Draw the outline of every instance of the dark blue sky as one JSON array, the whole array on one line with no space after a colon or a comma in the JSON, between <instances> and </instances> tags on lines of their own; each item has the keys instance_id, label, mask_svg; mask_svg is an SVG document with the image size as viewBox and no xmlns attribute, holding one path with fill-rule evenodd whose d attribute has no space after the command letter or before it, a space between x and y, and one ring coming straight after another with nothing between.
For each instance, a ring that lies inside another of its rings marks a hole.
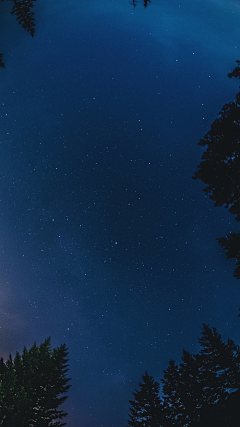
<instances>
[{"instance_id":1,"label":"dark blue sky","mask_svg":"<svg viewBox=\"0 0 240 427\"><path fill-rule=\"evenodd\" d=\"M201 158L202 150L197 144L207 131L223 105L233 99L238 89L238 82L226 78L239 58L240 38L240 10L238 2L201 0L197 1L153 0L145 10L141 1L134 10L127 0L89 1L53 1L37 0L35 7L36 32L33 39L16 22L8 12L12 6L8 2L1 4L1 50L4 54L5 69L1 69L0 186L0 351L3 358L50 336L53 347L65 342L69 349L71 388L64 408L69 414L67 421L69 427L121 427L127 424L129 401L145 369L159 381L171 357L179 363L183 348L196 353L203 323L214 325L224 338L233 338L239 344L239 327L240 283L232 276L234 263L226 259L215 239L238 229L236 221L224 208L216 208L203 192L201 183L191 179Z\"/></svg>"}]
</instances>

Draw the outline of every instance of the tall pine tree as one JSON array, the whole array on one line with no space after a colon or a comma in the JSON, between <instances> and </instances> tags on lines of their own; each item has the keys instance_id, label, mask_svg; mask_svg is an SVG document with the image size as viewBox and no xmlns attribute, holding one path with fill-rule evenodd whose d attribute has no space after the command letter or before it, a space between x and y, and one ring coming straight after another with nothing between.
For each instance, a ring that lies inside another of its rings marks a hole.
<instances>
[{"instance_id":1,"label":"tall pine tree","mask_svg":"<svg viewBox=\"0 0 240 427\"><path fill-rule=\"evenodd\" d=\"M37 347L36 342L28 351L25 347L21 356L18 352L13 361L11 354L5 364L1 358L0 365L0 425L3 427L23 427L36 426L38 427L63 426L67 424L60 421L68 414L57 408L68 398L64 395L71 385L67 385L69 379L66 375L68 370L67 366L67 350L65 344L57 348L52 350L50 346L50 337L46 341Z\"/></svg>"},{"instance_id":2,"label":"tall pine tree","mask_svg":"<svg viewBox=\"0 0 240 427\"><path fill-rule=\"evenodd\" d=\"M159 395L159 383L154 381L152 376L148 375L147 370L142 377L144 381L139 383L140 390L133 392L134 400L129 401L131 405L130 410L131 414L129 416L130 420L128 422L128 427L161 427L162 411L161 405L161 401Z\"/></svg>"},{"instance_id":3,"label":"tall pine tree","mask_svg":"<svg viewBox=\"0 0 240 427\"><path fill-rule=\"evenodd\" d=\"M199 354L192 355L184 349L182 359L182 363L178 366L171 360L162 380L164 397L163 402L164 415L169 426L196 427L218 426L219 427L235 427L235 423L236 409L240 403L240 354L238 348L231 339L224 343L214 327L213 329L204 324L201 338L199 340L201 350Z\"/></svg>"}]
</instances>

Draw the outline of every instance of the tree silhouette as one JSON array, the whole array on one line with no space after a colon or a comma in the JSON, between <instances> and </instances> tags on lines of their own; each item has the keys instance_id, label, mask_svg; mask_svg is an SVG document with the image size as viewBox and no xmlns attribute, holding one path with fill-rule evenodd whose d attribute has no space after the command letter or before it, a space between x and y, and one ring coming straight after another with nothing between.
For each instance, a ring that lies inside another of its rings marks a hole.
<instances>
[{"instance_id":1,"label":"tree silhouette","mask_svg":"<svg viewBox=\"0 0 240 427\"><path fill-rule=\"evenodd\" d=\"M33 37L35 31L34 26L35 26L34 19L34 14L31 10L33 7L33 2L37 0L13 0L14 4L12 8L11 14L16 16L16 19L23 28L27 30L31 35ZM0 67L5 67L3 61L3 54L0 54ZM3 3L4 0L2 0Z\"/></svg>"},{"instance_id":2,"label":"tree silhouette","mask_svg":"<svg viewBox=\"0 0 240 427\"><path fill-rule=\"evenodd\" d=\"M22 355L17 352L13 361L11 354L5 364L1 357L0 364L0 425L4 427L28 427L32 425L40 427L57 426L63 426L67 424L59 421L68 414L57 408L68 398L62 395L69 389L70 385L67 385L69 378L65 377L68 370L67 365L67 350L65 344L53 350L50 347L50 337L37 347L36 342L28 351L25 346Z\"/></svg>"},{"instance_id":3,"label":"tree silhouette","mask_svg":"<svg viewBox=\"0 0 240 427\"><path fill-rule=\"evenodd\" d=\"M235 96L235 101L225 104L218 116L219 116L213 123L209 132L200 140L199 145L207 147L202 156L202 160L197 169L192 179L200 179L206 185L204 189L205 193L210 195L210 198L215 202L215 206L223 206L229 209L230 213L236 215L236 220L240 222L240 92ZM240 234L237 233L233 235L229 235L225 238L221 238L217 239L219 244L227 251L227 258L236 258L236 266L233 277L240 278ZM238 65L228 76L233 77L240 78L240 61L237 61Z\"/></svg>"},{"instance_id":4,"label":"tree silhouette","mask_svg":"<svg viewBox=\"0 0 240 427\"><path fill-rule=\"evenodd\" d=\"M133 394L135 399L129 401L131 405L130 410L131 414L129 415L130 419L128 422L128 426L133 427L161 427L161 402L159 396L159 383L155 382L152 376L149 376L147 372L144 373L146 374L142 376L144 382L139 384L140 389L135 391Z\"/></svg>"},{"instance_id":5,"label":"tree silhouette","mask_svg":"<svg viewBox=\"0 0 240 427\"><path fill-rule=\"evenodd\" d=\"M238 348L231 339L224 343L214 327L212 330L209 326L203 325L202 337L198 340L201 346L201 350L199 354L193 355L183 349L182 363L178 366L171 360L162 380L164 397L163 398L163 408L164 416L169 426L196 427L218 426L219 427L235 426L235 417L240 400L240 353Z\"/></svg>"},{"instance_id":6,"label":"tree silhouette","mask_svg":"<svg viewBox=\"0 0 240 427\"><path fill-rule=\"evenodd\" d=\"M164 372L164 378L162 379L163 387L163 391L164 395L163 404L164 415L168 426L172 426L181 425L180 422L181 422L180 418L184 417L185 408L183 403L181 399L181 394L179 384L180 386L180 373L179 368L171 358L168 368Z\"/></svg>"},{"instance_id":7,"label":"tree silhouette","mask_svg":"<svg viewBox=\"0 0 240 427\"><path fill-rule=\"evenodd\" d=\"M235 427L239 426L240 384L240 348L231 340L223 341L216 329L204 324L201 336L199 339L200 353L192 354L183 349L182 362L178 365L171 359L161 381L163 385L162 391L163 395L160 400L159 395L159 383L155 382L146 372L143 376L143 382L139 384L140 389L133 393L135 399L131 401L129 427Z\"/></svg>"}]
</instances>

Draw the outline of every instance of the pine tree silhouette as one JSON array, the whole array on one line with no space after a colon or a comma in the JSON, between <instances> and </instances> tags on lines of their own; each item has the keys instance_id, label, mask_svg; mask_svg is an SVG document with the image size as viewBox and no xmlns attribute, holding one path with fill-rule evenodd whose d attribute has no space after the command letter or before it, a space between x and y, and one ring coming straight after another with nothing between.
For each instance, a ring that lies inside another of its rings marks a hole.
<instances>
[{"instance_id":1,"label":"pine tree silhouette","mask_svg":"<svg viewBox=\"0 0 240 427\"><path fill-rule=\"evenodd\" d=\"M240 355L239 348L229 338L225 344L215 328L211 329L208 325L203 325L202 335L199 341L201 348L200 353L195 355L183 350L182 362L178 367L173 360L171 360L162 380L163 386L163 408L164 418L169 426L188 427L211 427L215 426L222 427L235 427L235 422L237 410L240 400Z\"/></svg>"},{"instance_id":2,"label":"pine tree silhouette","mask_svg":"<svg viewBox=\"0 0 240 427\"><path fill-rule=\"evenodd\" d=\"M153 380L153 377L148 375L147 370L142 377L144 382L139 384L140 389L135 391L133 394L135 399L129 401L131 405L130 410L131 414L129 416L128 426L133 427L161 427L161 403L159 395L159 384Z\"/></svg>"},{"instance_id":3,"label":"pine tree silhouette","mask_svg":"<svg viewBox=\"0 0 240 427\"><path fill-rule=\"evenodd\" d=\"M68 368L67 350L65 344L53 350L50 347L50 337L37 347L36 342L28 351L25 346L21 356L17 351L14 361L10 355L6 363L0 360L0 425L3 427L28 427L32 425L40 427L61 426L67 425L60 421L68 414L57 408L68 398L62 394L66 393L70 386L67 384L70 379L66 375Z\"/></svg>"}]
</instances>

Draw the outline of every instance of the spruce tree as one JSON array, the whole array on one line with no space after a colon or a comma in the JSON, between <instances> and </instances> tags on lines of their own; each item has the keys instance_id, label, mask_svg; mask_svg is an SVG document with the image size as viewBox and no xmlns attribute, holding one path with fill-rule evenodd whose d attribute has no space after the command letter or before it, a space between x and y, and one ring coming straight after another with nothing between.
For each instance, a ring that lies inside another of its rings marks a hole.
<instances>
[{"instance_id":1,"label":"spruce tree","mask_svg":"<svg viewBox=\"0 0 240 427\"><path fill-rule=\"evenodd\" d=\"M5 364L1 358L0 365L0 425L4 427L29 427L30 425L39 427L62 426L67 424L60 421L68 414L57 408L68 398L64 395L71 385L67 385L69 379L66 375L68 370L67 366L67 349L65 344L57 348L52 350L50 346L50 337L46 341L38 346L35 343L28 351L25 346L22 355L17 352L13 361L11 354Z\"/></svg>"},{"instance_id":2,"label":"spruce tree","mask_svg":"<svg viewBox=\"0 0 240 427\"><path fill-rule=\"evenodd\" d=\"M148 375L147 370L142 377L144 381L139 383L140 390L136 390L133 394L135 399L129 401L131 405L129 409L131 413L129 416L128 426L133 427L161 427L162 414L161 401L159 395L159 383L154 381L152 376Z\"/></svg>"},{"instance_id":3,"label":"spruce tree","mask_svg":"<svg viewBox=\"0 0 240 427\"><path fill-rule=\"evenodd\" d=\"M232 340L228 340L225 344L215 328L211 329L208 325L204 325L201 338L199 340L201 350L199 354L193 355L183 349L182 363L178 366L171 360L162 380L164 397L163 402L164 415L167 421L169 426L196 427L218 426L219 427L235 427L235 421L236 409L240 402L240 355L239 350ZM237 406L234 405L239 402Z\"/></svg>"},{"instance_id":4,"label":"spruce tree","mask_svg":"<svg viewBox=\"0 0 240 427\"><path fill-rule=\"evenodd\" d=\"M237 401L232 396L239 396L240 386L240 375L239 350L232 340L228 339L225 344L222 340L221 335L217 332L216 328L211 329L208 325L203 325L202 338L199 338L199 342L202 348L200 352L201 361L200 378L200 383L202 390L203 402L201 414L201 425L204 426L206 422L218 422L219 427L233 426L234 420L233 412L230 408L233 401Z\"/></svg>"},{"instance_id":5,"label":"spruce tree","mask_svg":"<svg viewBox=\"0 0 240 427\"><path fill-rule=\"evenodd\" d=\"M167 422L167 425L172 426L182 425L180 420L184 415L185 410L185 406L182 401L181 397L180 386L180 372L179 368L171 358L168 368L164 372L164 378L161 380L163 384L163 390L164 396L163 403L164 415Z\"/></svg>"}]
</instances>

